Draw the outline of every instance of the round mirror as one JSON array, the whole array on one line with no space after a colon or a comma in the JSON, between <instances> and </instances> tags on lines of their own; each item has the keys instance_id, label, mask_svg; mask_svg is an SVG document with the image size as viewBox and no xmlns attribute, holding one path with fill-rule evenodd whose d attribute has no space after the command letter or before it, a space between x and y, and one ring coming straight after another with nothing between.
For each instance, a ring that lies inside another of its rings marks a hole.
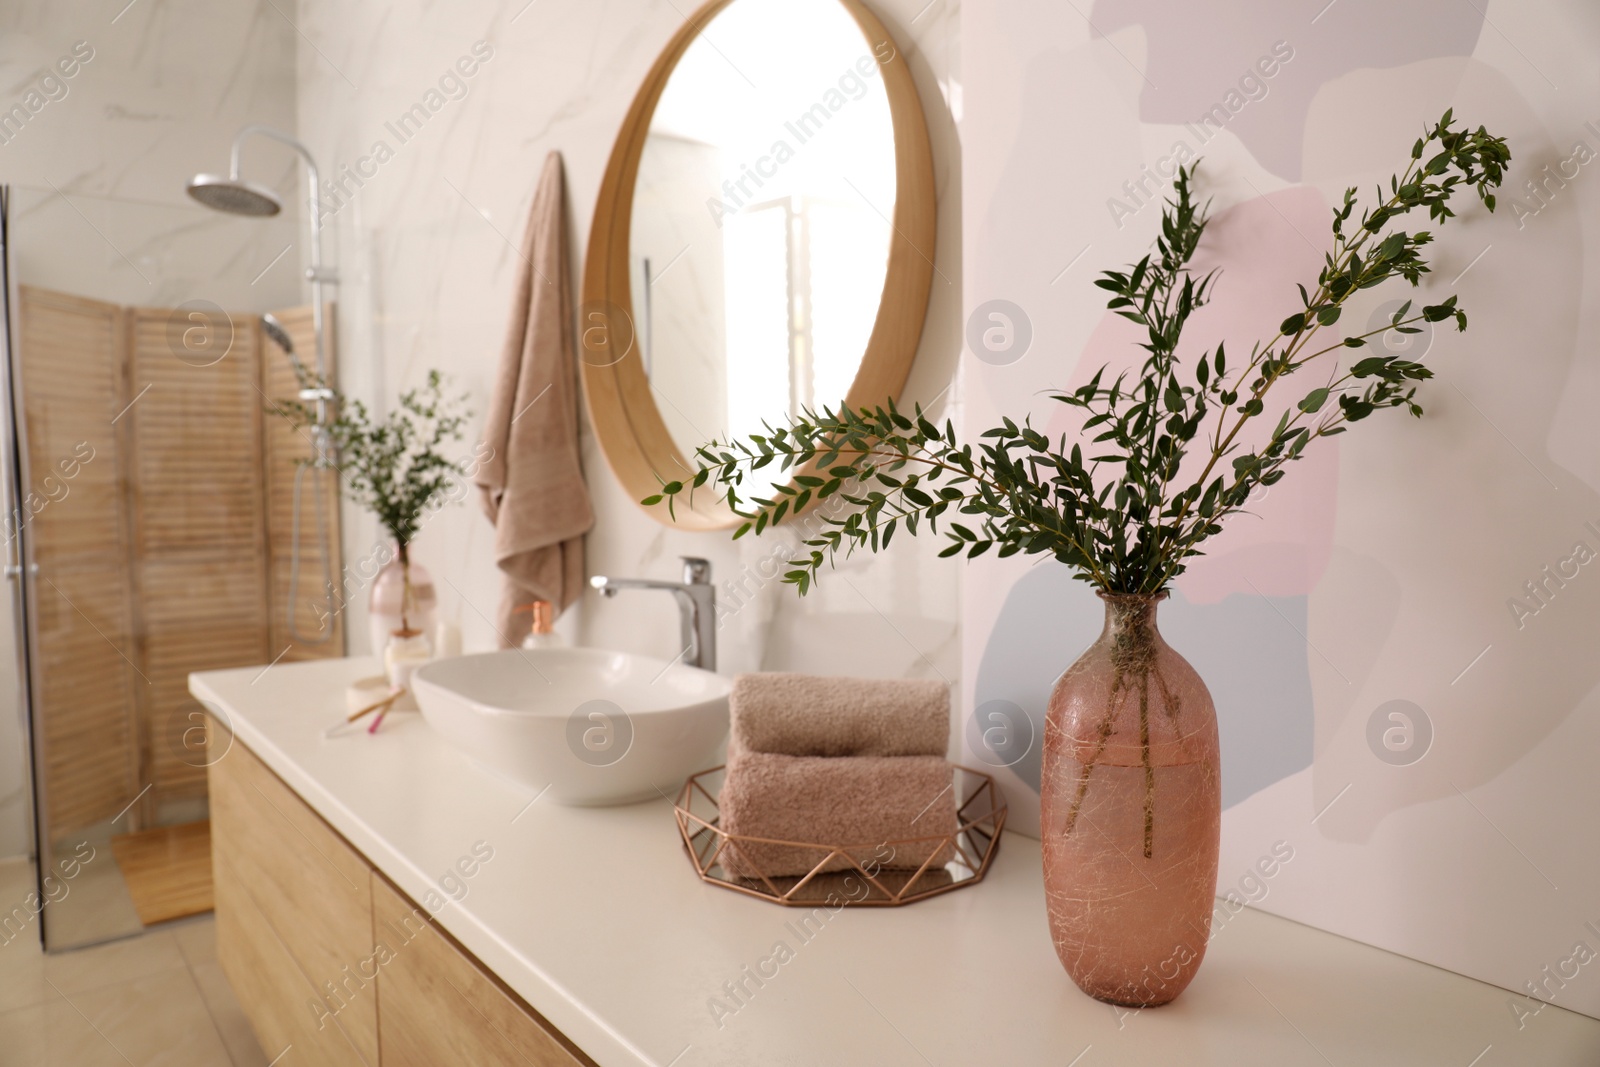
<instances>
[{"instance_id":1,"label":"round mirror","mask_svg":"<svg viewBox=\"0 0 1600 1067\"><path fill-rule=\"evenodd\" d=\"M926 129L906 61L878 20L855 0L713 0L689 19L652 68L619 135L597 206L580 314L580 352L591 419L613 470L636 500L694 472L694 450L710 440L745 437L809 409L880 405L899 395L919 340L933 266L934 199ZM735 518L708 493L698 494L691 512L679 505L677 523L701 529L728 526Z\"/></svg>"}]
</instances>

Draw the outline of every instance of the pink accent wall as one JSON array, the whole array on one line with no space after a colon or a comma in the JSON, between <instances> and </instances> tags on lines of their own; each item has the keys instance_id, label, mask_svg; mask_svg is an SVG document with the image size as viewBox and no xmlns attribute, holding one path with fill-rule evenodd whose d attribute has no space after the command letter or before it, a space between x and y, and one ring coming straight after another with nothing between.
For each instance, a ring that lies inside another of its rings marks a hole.
<instances>
[{"instance_id":1,"label":"pink accent wall","mask_svg":"<svg viewBox=\"0 0 1600 1067\"><path fill-rule=\"evenodd\" d=\"M1195 317L1188 343L1205 347L1227 337L1233 364L1299 305L1294 282L1312 283L1328 238L1329 208L1352 183L1366 191L1404 163L1412 139L1445 109L1509 137L1516 160L1495 216L1467 203L1430 251L1436 270L1415 293L1401 283L1359 294L1340 323L1356 333L1400 300L1458 295L1471 323L1465 335L1441 328L1421 346L1436 376L1419 391L1425 419L1385 412L1335 442L1323 442L1176 583L1194 645L1241 723L1307 714L1303 698L1270 683L1259 626L1279 626L1308 680L1315 752L1309 766L1275 775L1225 812L1221 881L1229 885L1276 839L1293 843L1297 857L1258 907L1505 987L1509 1003L1543 968L1569 956L1600 900L1600 850L1580 844L1600 800L1592 754L1600 750L1600 565L1577 562L1600 546L1600 306L1591 277L1600 252L1600 166L1579 160L1600 157L1600 24L1554 5L1484 5L1353 0L1216 5L1104 0L1081 12L1041 0L998 0L962 8L964 298L969 315L1006 300L1026 316L1032 346L1009 362L967 350L962 424L971 436L1005 416L1062 434L1074 428L1048 394L1085 380L1102 361L1137 365L1136 331L1107 313L1094 274L1135 261L1152 247L1160 216L1150 189L1180 149L1206 157L1198 186L1216 205L1202 260L1224 268L1214 304ZM1053 601L1028 593L1045 562L978 560L964 570L963 686L970 714L982 665L1018 633L1063 635L1049 658L1069 662L1095 610L1088 590L1069 583ZM1555 1003L1600 1017L1600 969L1565 983ZM1274 50L1284 54L1260 90L1242 91L1241 75ZM1032 797L1023 775L999 770L1023 826ZM1275 401L1287 406L1319 382L1308 369ZM1262 758L1224 739L1223 761ZM1516 1015L1484 1023L1513 1041ZM1416 745L1387 747L1399 722ZM1219 129L1194 123L1222 105Z\"/></svg>"}]
</instances>

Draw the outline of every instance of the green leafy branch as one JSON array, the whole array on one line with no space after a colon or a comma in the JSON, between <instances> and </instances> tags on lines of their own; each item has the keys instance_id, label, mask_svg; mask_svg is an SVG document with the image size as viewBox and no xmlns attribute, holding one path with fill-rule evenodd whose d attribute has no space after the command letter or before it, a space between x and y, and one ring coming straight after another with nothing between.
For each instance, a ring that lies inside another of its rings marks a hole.
<instances>
[{"instance_id":1,"label":"green leafy branch","mask_svg":"<svg viewBox=\"0 0 1600 1067\"><path fill-rule=\"evenodd\" d=\"M919 407L909 415L894 406L814 411L743 440L709 442L696 451L700 469L689 481L667 481L644 504L654 505L711 484L745 521L733 536L757 533L837 493L854 508L804 544L809 550L784 577L804 594L825 562L860 548L880 551L899 529L937 533L942 519L949 544L940 555L1049 554L1107 593L1155 593L1172 581L1258 486L1274 486L1314 440L1337 435L1381 409L1403 408L1420 417L1415 388L1433 373L1417 362L1379 353L1345 366L1331 355L1389 330L1417 332L1420 323L1468 323L1454 296L1414 311L1409 301L1381 328L1322 343L1322 331L1337 326L1348 299L1398 276L1415 287L1430 269L1423 252L1433 235L1395 225L1417 210L1442 227L1455 215L1449 202L1464 187L1471 187L1490 212L1511 156L1503 138L1455 128L1448 111L1414 143L1407 166L1364 208L1351 187L1332 214L1332 244L1312 290L1299 285L1299 307L1241 364L1230 365L1224 343L1184 367L1176 354L1189 317L1209 300L1217 272L1196 276L1189 266L1207 227L1207 209L1193 201L1193 167L1179 170L1153 252L1123 271L1107 271L1094 283L1112 294L1107 307L1144 329L1142 366L1107 381L1104 366L1085 385L1053 398L1084 413L1081 441L1056 440L1009 419L981 434L977 448L929 421ZM1259 447L1245 448L1242 432L1264 416L1274 385L1318 361L1330 368L1322 382L1280 410L1273 430ZM767 496L744 496L745 476L767 468L793 476Z\"/></svg>"},{"instance_id":2,"label":"green leafy branch","mask_svg":"<svg viewBox=\"0 0 1600 1067\"><path fill-rule=\"evenodd\" d=\"M337 404L337 416L328 426L346 491L353 501L372 512L396 542L403 561L430 505L449 491L456 479L465 474L463 462L447 458L440 449L448 442L461 440L469 414L466 396L446 397L442 373L431 369L423 386L401 393L397 408L381 419L375 419L359 399L341 399ZM276 407L299 427L316 425L315 411L301 400L279 400Z\"/></svg>"}]
</instances>

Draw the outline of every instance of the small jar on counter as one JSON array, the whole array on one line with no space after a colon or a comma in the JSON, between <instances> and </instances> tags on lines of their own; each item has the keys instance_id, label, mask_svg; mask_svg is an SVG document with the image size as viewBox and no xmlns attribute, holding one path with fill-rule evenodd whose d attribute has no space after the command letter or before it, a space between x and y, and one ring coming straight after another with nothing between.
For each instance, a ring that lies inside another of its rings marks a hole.
<instances>
[{"instance_id":1,"label":"small jar on counter","mask_svg":"<svg viewBox=\"0 0 1600 1067\"><path fill-rule=\"evenodd\" d=\"M392 689L407 689L413 672L431 659L432 651L428 636L423 631L414 629L401 629L392 631L384 651L384 662L387 679Z\"/></svg>"}]
</instances>

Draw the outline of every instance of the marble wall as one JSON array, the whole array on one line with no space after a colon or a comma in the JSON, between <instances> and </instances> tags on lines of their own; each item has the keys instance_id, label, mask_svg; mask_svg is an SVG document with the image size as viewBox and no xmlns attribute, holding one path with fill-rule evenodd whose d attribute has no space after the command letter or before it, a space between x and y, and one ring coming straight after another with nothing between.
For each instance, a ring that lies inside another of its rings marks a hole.
<instances>
[{"instance_id":1,"label":"marble wall","mask_svg":"<svg viewBox=\"0 0 1600 1067\"><path fill-rule=\"evenodd\" d=\"M539 168L551 149L565 157L575 285L599 182L620 122L651 61L685 17L683 4L645 0L600 5L572 0L473 0L448 6L354 0L339 5L303 3L297 7L299 130L330 175L359 174L332 220L343 280L342 373L348 390L382 406L438 366L468 392L480 417L503 338L519 241ZM589 571L625 576L677 577L680 554L711 558L726 614L719 632L722 670L788 669L959 680L959 575L934 558L935 544L905 540L884 557L846 561L802 602L772 577L788 550L774 537L731 543L725 534L693 534L656 525L621 491L585 425L582 450L598 520L588 539ZM920 354L906 396L948 411L960 340L960 172L952 100L958 99L956 5L897 0L875 6L900 41L918 80L934 144L941 221L934 295ZM471 498L442 510L420 534L415 555L436 575L443 615L460 625L468 651L495 647L491 617L499 589L487 521ZM671 658L678 653L676 608L668 597L634 593L605 602L590 594L558 626L575 641ZM365 556L377 537L370 519L347 511L347 559ZM432 91L437 106L420 130L393 125ZM443 82L477 48L473 75Z\"/></svg>"},{"instance_id":2,"label":"marble wall","mask_svg":"<svg viewBox=\"0 0 1600 1067\"><path fill-rule=\"evenodd\" d=\"M1589 762L1600 738L1600 666L1593 654L1600 587L1588 574L1600 541L1600 369L1592 266L1600 252L1600 182L1592 174L1600 143L1600 25L1591 6L1567 0L1480 4L1305 0L1221 5L1119 0L1083 5L1006 0L963 8L965 307L981 325L1009 320L1015 332L964 357L966 427L977 432L1002 415L1062 426L1048 391L1080 383L1135 342L1090 283L1097 272L1139 259L1158 232L1163 182L1176 163L1204 156L1199 185L1215 216L1198 260L1223 268L1215 301L1190 324L1196 350L1226 337L1232 359L1299 306L1292 282L1313 279L1327 245L1329 212L1348 184L1367 189L1405 163L1411 140L1446 109L1508 137L1516 159L1494 215L1467 203L1432 248L1423 300L1457 294L1471 321L1464 335L1443 327L1403 342L1437 374L1419 393L1426 418L1378 417L1310 453L1177 580L1162 628L1214 690L1223 734L1224 845L1219 888L1260 907L1507 987L1507 1012L1483 1026L1498 1055L1539 1006L1521 993L1600 1016L1600 972L1571 963L1575 941L1594 947L1600 857L1581 841L1600 792ZM963 671L970 706L1011 715L1019 741L1002 771L1020 824L1037 813L1037 738L1052 681L1100 631L1100 605L1057 564L1021 557L967 568ZM1378 324L1411 293L1402 281L1352 300L1344 321ZM1264 883L1253 866L1283 840L1296 857Z\"/></svg>"}]
</instances>

